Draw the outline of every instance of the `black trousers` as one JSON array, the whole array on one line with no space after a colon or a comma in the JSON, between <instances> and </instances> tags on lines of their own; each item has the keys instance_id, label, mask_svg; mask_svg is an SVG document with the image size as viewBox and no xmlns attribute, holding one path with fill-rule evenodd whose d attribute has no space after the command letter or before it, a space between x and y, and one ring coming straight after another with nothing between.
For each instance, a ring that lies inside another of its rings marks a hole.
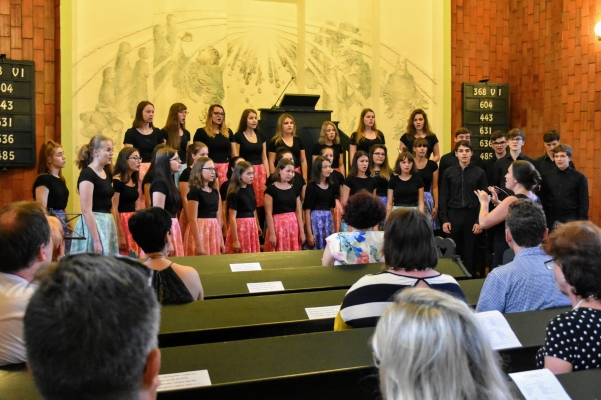
<instances>
[{"instance_id":1,"label":"black trousers","mask_svg":"<svg viewBox=\"0 0 601 400\"><path fill-rule=\"evenodd\" d=\"M455 242L457 254L460 255L466 269L472 274L474 273L474 258L476 250L482 234L477 235L473 233L473 227L478 221L479 209L456 209L450 208L448 212L449 221L451 224L451 233L447 235Z\"/></svg>"}]
</instances>

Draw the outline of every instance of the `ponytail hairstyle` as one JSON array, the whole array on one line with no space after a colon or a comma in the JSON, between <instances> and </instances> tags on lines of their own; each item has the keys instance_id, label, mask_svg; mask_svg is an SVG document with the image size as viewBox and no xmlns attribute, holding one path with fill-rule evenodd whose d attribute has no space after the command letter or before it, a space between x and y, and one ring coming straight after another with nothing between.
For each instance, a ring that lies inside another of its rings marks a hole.
<instances>
[{"instance_id":1,"label":"ponytail hairstyle","mask_svg":"<svg viewBox=\"0 0 601 400\"><path fill-rule=\"evenodd\" d=\"M208 146L202 142L197 141L188 145L186 151L186 164L189 168L193 166L194 162L193 156L198 153L201 149L206 148L208 148Z\"/></svg>"},{"instance_id":2,"label":"ponytail hairstyle","mask_svg":"<svg viewBox=\"0 0 601 400\"><path fill-rule=\"evenodd\" d=\"M286 158L281 158L278 162L275 169L273 174L271 176L274 181L281 182L280 171L281 171L286 168L285 167L290 165L294 168L294 162Z\"/></svg>"},{"instance_id":3,"label":"ponytail hairstyle","mask_svg":"<svg viewBox=\"0 0 601 400\"><path fill-rule=\"evenodd\" d=\"M529 162L524 160L516 160L511 164L513 171L513 175L516 181L522 185L526 189L530 191L534 190L540 184L542 180L540 175L533 165Z\"/></svg>"},{"instance_id":4,"label":"ponytail hairstyle","mask_svg":"<svg viewBox=\"0 0 601 400\"><path fill-rule=\"evenodd\" d=\"M154 104L148 101L141 101L137 106L134 121L133 119L132 127L134 128L138 128L143 126L144 125L143 112L144 108L148 105L151 105L154 109ZM149 123L150 128L154 128L154 126L152 122Z\"/></svg>"},{"instance_id":5,"label":"ponytail hairstyle","mask_svg":"<svg viewBox=\"0 0 601 400\"><path fill-rule=\"evenodd\" d=\"M321 183L323 176L322 172L323 164L324 162L328 162L330 161L321 156L319 156L313 161L312 165L311 174L311 178L309 183L313 182L317 184ZM326 181L326 183L330 184L330 177L328 177Z\"/></svg>"},{"instance_id":6,"label":"ponytail hairstyle","mask_svg":"<svg viewBox=\"0 0 601 400\"><path fill-rule=\"evenodd\" d=\"M182 103L175 103L170 106L167 118L166 123L163 129L167 134L167 144L171 147L176 149L180 149L181 139L182 138L179 134L179 129L185 130L185 123L180 124L179 119L179 112L187 110L187 107Z\"/></svg>"},{"instance_id":7,"label":"ponytail hairstyle","mask_svg":"<svg viewBox=\"0 0 601 400\"><path fill-rule=\"evenodd\" d=\"M253 109L245 109L242 114L239 123L237 132L243 132L247 129L248 125L247 124L248 116L252 113L258 116L257 112Z\"/></svg>"},{"instance_id":8,"label":"ponytail hairstyle","mask_svg":"<svg viewBox=\"0 0 601 400\"><path fill-rule=\"evenodd\" d=\"M60 143L50 140L42 144L39 151L38 160L38 175L45 173L50 173L50 169L48 161L48 158L53 156L55 150L62 147ZM64 182L66 181L62 175L62 169L59 169L59 178Z\"/></svg>"},{"instance_id":9,"label":"ponytail hairstyle","mask_svg":"<svg viewBox=\"0 0 601 400\"><path fill-rule=\"evenodd\" d=\"M296 137L296 123L292 115L285 113L278 118L276 129L276 132L274 136L271 140L277 145L280 144L284 144L283 139L283 132L282 127L286 119L291 119L293 123L294 127L292 134L293 137Z\"/></svg>"},{"instance_id":10,"label":"ponytail hairstyle","mask_svg":"<svg viewBox=\"0 0 601 400\"><path fill-rule=\"evenodd\" d=\"M94 150L100 150L106 142L113 142L110 138L100 135L95 135L88 144L83 145L79 150L77 159L75 162L76 166L81 170L87 167L94 159ZM104 170L110 173L113 171L110 165L104 166Z\"/></svg>"},{"instance_id":11,"label":"ponytail hairstyle","mask_svg":"<svg viewBox=\"0 0 601 400\"><path fill-rule=\"evenodd\" d=\"M139 171L135 171L130 175L129 171L128 162L129 157L134 153L139 151L132 147L123 147L119 153L115 164L113 174L119 176L120 180L124 183L129 183L130 179L134 182L138 182Z\"/></svg>"},{"instance_id":12,"label":"ponytail hairstyle","mask_svg":"<svg viewBox=\"0 0 601 400\"><path fill-rule=\"evenodd\" d=\"M170 163L171 158L177 155L177 151L170 147L165 147L157 151L156 156L154 170L154 178L162 181L167 187L169 192L166 196L170 201L174 208L168 211L173 214L177 214L182 208L181 197L177 189L173 180L173 172L171 172Z\"/></svg>"},{"instance_id":13,"label":"ponytail hairstyle","mask_svg":"<svg viewBox=\"0 0 601 400\"><path fill-rule=\"evenodd\" d=\"M238 160L242 159L242 161L246 161L240 156L234 156L236 157L231 157L228 164L228 170L226 174L228 181L231 180L231 179L235 165L238 163Z\"/></svg>"},{"instance_id":14,"label":"ponytail hairstyle","mask_svg":"<svg viewBox=\"0 0 601 400\"><path fill-rule=\"evenodd\" d=\"M394 173L398 175L401 175L402 171L400 167L400 162L405 161L403 160L408 160L412 163L412 167L410 173L412 175L416 173L417 173L417 168L413 154L407 151L402 151L398 156L395 163L394 168Z\"/></svg>"},{"instance_id":15,"label":"ponytail hairstyle","mask_svg":"<svg viewBox=\"0 0 601 400\"><path fill-rule=\"evenodd\" d=\"M250 168L254 168L252 164L246 161L242 161L235 165L231 177L227 194L226 199L230 197L231 195L235 194L240 190L241 186L241 178L243 173Z\"/></svg>"},{"instance_id":16,"label":"ponytail hairstyle","mask_svg":"<svg viewBox=\"0 0 601 400\"><path fill-rule=\"evenodd\" d=\"M206 163L210 161L212 162L211 158L205 157L200 157L196 162L193 167L191 171L189 184L191 187L195 187L199 189L203 188L205 182L202 176L203 169ZM212 182L208 182L208 186L216 190L218 189L217 176Z\"/></svg>"},{"instance_id":17,"label":"ponytail hairstyle","mask_svg":"<svg viewBox=\"0 0 601 400\"><path fill-rule=\"evenodd\" d=\"M358 159L362 157L368 157L369 160L369 156L368 155L365 151L359 150L354 154L351 166L351 170L349 176L356 177L358 173L358 169L357 164ZM370 177L370 169L368 168L367 172L366 170L366 175Z\"/></svg>"},{"instance_id":18,"label":"ponytail hairstyle","mask_svg":"<svg viewBox=\"0 0 601 400\"><path fill-rule=\"evenodd\" d=\"M204 129L206 133L209 137L214 138L216 135L213 129L212 115L215 108L221 108L221 109L225 115L225 110L220 104L214 104L209 107ZM219 131L224 137L229 138L229 132L224 115L221 123L219 126Z\"/></svg>"},{"instance_id":19,"label":"ponytail hairstyle","mask_svg":"<svg viewBox=\"0 0 601 400\"><path fill-rule=\"evenodd\" d=\"M370 151L369 160L369 167L371 171L371 176L374 177L376 176L376 172L374 168L375 164L373 160L374 156L374 152L379 149L383 150L385 155L384 160L381 166L380 165L379 175L387 180L390 180L390 177L393 176L393 171L389 165L389 161L387 155L387 149L385 145L380 144L376 144L371 147Z\"/></svg>"}]
</instances>

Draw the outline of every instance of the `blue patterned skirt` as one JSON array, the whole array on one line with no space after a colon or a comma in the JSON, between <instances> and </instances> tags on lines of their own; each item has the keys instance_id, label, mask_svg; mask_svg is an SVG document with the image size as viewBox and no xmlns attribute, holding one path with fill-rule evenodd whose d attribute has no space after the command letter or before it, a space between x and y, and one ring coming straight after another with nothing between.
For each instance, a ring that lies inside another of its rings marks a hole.
<instances>
[{"instance_id":1,"label":"blue patterned skirt","mask_svg":"<svg viewBox=\"0 0 601 400\"><path fill-rule=\"evenodd\" d=\"M383 202L385 209L387 205L387 196L376 196ZM383 221L379 222L378 226L378 230L380 231L384 231L385 219Z\"/></svg>"},{"instance_id":2,"label":"blue patterned skirt","mask_svg":"<svg viewBox=\"0 0 601 400\"><path fill-rule=\"evenodd\" d=\"M105 213L93 212L94 215L99 236L103 249L102 254L108 255L113 254L119 254L118 238L115 224L112 213ZM70 254L89 252L94 252L94 245L92 237L84 221L83 215L76 224L74 236L79 237L80 234L82 236L86 239L76 240L72 240Z\"/></svg>"},{"instance_id":3,"label":"blue patterned skirt","mask_svg":"<svg viewBox=\"0 0 601 400\"><path fill-rule=\"evenodd\" d=\"M53 209L52 211L61 222L63 226L63 236L64 238L73 236L68 222L68 218L64 210L57 210ZM68 255L70 251L72 239L64 239L65 255Z\"/></svg>"},{"instance_id":4,"label":"blue patterned skirt","mask_svg":"<svg viewBox=\"0 0 601 400\"><path fill-rule=\"evenodd\" d=\"M432 222L432 226L433 230L441 229L440 223L439 222L438 215L434 218L432 218L432 210L434 207L434 202L433 197L431 192L424 192L424 206L426 215L427 215Z\"/></svg>"},{"instance_id":5,"label":"blue patterned skirt","mask_svg":"<svg viewBox=\"0 0 601 400\"><path fill-rule=\"evenodd\" d=\"M315 239L315 246L309 248L323 250L326 245L326 238L335 232L333 219L331 211L327 210L314 210L310 212L311 218L311 226L313 235Z\"/></svg>"}]
</instances>

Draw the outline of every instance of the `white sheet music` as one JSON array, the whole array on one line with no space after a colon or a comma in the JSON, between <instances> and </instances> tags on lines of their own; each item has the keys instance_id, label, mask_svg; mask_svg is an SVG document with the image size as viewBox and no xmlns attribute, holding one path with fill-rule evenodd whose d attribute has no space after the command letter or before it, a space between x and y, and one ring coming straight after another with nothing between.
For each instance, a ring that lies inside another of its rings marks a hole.
<instances>
[{"instance_id":1,"label":"white sheet music","mask_svg":"<svg viewBox=\"0 0 601 400\"><path fill-rule=\"evenodd\" d=\"M262 270L260 263L256 262L252 262L254 263L242 263L230 264L230 267L233 273L234 272L253 271Z\"/></svg>"},{"instance_id":2,"label":"white sheet music","mask_svg":"<svg viewBox=\"0 0 601 400\"><path fill-rule=\"evenodd\" d=\"M570 400L570 398L560 383L552 372L547 369L527 371L516 373L510 373L509 375L514 381L520 390L523 396L528 400Z\"/></svg>"},{"instance_id":3,"label":"white sheet music","mask_svg":"<svg viewBox=\"0 0 601 400\"><path fill-rule=\"evenodd\" d=\"M158 392L205 386L209 386L212 384L207 370L199 370L195 371L191 371L179 373L165 374L159 375L160 384L157 390Z\"/></svg>"},{"instance_id":4,"label":"white sheet music","mask_svg":"<svg viewBox=\"0 0 601 400\"><path fill-rule=\"evenodd\" d=\"M517 337L502 314L498 311L488 311L475 314L481 324L487 332L493 349L497 350L520 347L522 346Z\"/></svg>"},{"instance_id":5,"label":"white sheet music","mask_svg":"<svg viewBox=\"0 0 601 400\"><path fill-rule=\"evenodd\" d=\"M283 291L285 290L281 281L275 281L271 282L264 282L250 283L246 283L250 293L264 292L279 291Z\"/></svg>"},{"instance_id":6,"label":"white sheet music","mask_svg":"<svg viewBox=\"0 0 601 400\"><path fill-rule=\"evenodd\" d=\"M340 309L340 305L333 306L315 307L304 308L310 320L318 319L335 318L337 314Z\"/></svg>"}]
</instances>

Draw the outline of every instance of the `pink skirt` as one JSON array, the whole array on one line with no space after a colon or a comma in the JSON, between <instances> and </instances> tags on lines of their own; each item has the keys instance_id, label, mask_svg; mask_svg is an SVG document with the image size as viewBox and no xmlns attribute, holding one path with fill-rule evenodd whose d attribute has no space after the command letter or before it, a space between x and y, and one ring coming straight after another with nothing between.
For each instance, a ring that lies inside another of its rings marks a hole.
<instances>
[{"instance_id":1,"label":"pink skirt","mask_svg":"<svg viewBox=\"0 0 601 400\"><path fill-rule=\"evenodd\" d=\"M240 253L256 253L260 252L260 245L256 220L253 216L248 218L236 218L238 238L241 248ZM229 229L228 229L225 246L226 246L226 254L236 254L232 246L232 237Z\"/></svg>"},{"instance_id":2,"label":"pink skirt","mask_svg":"<svg viewBox=\"0 0 601 400\"><path fill-rule=\"evenodd\" d=\"M264 192L266 189L266 181L267 177L265 168L263 164L258 164L254 166L254 174L255 172L254 178L252 184L254 190L256 201L256 207L264 207Z\"/></svg>"},{"instance_id":3,"label":"pink skirt","mask_svg":"<svg viewBox=\"0 0 601 400\"><path fill-rule=\"evenodd\" d=\"M299 174L303 173L301 171L301 167L299 166L300 167L296 167L294 171Z\"/></svg>"},{"instance_id":4,"label":"pink skirt","mask_svg":"<svg viewBox=\"0 0 601 400\"><path fill-rule=\"evenodd\" d=\"M268 228L265 238L264 251L266 252L281 251L292 251L301 250L301 245L299 242L299 238L298 221L294 212L287 213L273 215L275 236L276 235L277 240L274 248L269 241L270 236Z\"/></svg>"},{"instance_id":5,"label":"pink skirt","mask_svg":"<svg viewBox=\"0 0 601 400\"><path fill-rule=\"evenodd\" d=\"M141 210L146 208L143 190L143 179L149 169L150 163L141 163L140 166L138 180L139 178L138 185L138 190L139 196L137 201L136 202L136 209Z\"/></svg>"},{"instance_id":6,"label":"pink skirt","mask_svg":"<svg viewBox=\"0 0 601 400\"><path fill-rule=\"evenodd\" d=\"M125 213L119 213L119 221L121 229L125 238L126 244L126 249L119 248L119 254L126 256L129 256L130 249L134 251L140 256L141 252L143 254L141 249L134 240L129 230L128 223L129 220L134 213L135 212L129 212Z\"/></svg>"},{"instance_id":7,"label":"pink skirt","mask_svg":"<svg viewBox=\"0 0 601 400\"><path fill-rule=\"evenodd\" d=\"M217 218L198 218L197 223L199 231L200 239L203 245L204 251L204 255L216 255L221 254L221 247L223 243L222 231ZM184 241L185 247L184 252L186 256L192 256L196 255L196 244L191 230L191 224L189 224L185 230Z\"/></svg>"},{"instance_id":8,"label":"pink skirt","mask_svg":"<svg viewBox=\"0 0 601 400\"><path fill-rule=\"evenodd\" d=\"M217 169L218 184L220 185L224 182L227 181L228 163L215 163L215 166Z\"/></svg>"},{"instance_id":9,"label":"pink skirt","mask_svg":"<svg viewBox=\"0 0 601 400\"><path fill-rule=\"evenodd\" d=\"M335 232L339 232L340 230L340 226L342 218L343 212L343 208L340 201L336 198L335 205L335 206L333 214L334 226Z\"/></svg>"},{"instance_id":10,"label":"pink skirt","mask_svg":"<svg viewBox=\"0 0 601 400\"><path fill-rule=\"evenodd\" d=\"M172 232L171 237L172 241L173 251L170 255L176 257L184 256L184 249L181 230L177 218L172 218Z\"/></svg>"}]
</instances>

